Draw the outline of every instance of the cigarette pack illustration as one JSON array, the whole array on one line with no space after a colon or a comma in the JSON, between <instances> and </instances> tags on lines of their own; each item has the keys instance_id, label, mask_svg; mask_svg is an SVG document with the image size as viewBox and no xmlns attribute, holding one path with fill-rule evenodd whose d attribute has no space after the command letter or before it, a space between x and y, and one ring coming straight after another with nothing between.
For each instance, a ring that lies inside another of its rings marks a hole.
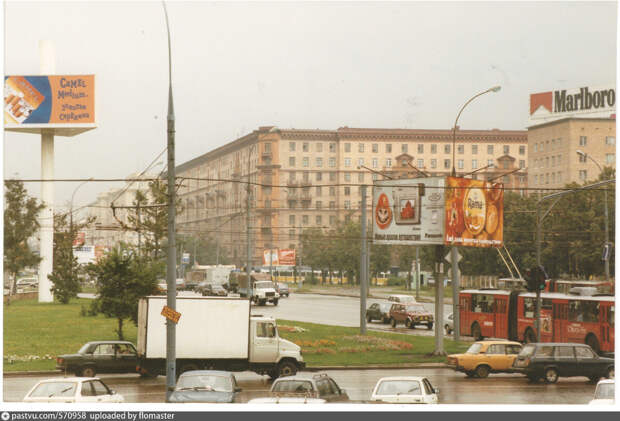
<instances>
[{"instance_id":1,"label":"cigarette pack illustration","mask_svg":"<svg viewBox=\"0 0 620 421\"><path fill-rule=\"evenodd\" d=\"M19 76L12 76L7 78L5 85L5 90L4 94L5 100L4 110L5 114L5 121L20 124L29 117L31 113L39 107L46 98L36 88L23 77Z\"/></svg>"}]
</instances>

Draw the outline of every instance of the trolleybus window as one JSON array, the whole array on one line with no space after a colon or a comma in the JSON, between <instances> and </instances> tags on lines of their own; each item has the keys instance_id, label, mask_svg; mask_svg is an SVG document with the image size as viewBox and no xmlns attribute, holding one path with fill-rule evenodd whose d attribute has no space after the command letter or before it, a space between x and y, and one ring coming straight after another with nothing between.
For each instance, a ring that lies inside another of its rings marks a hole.
<instances>
[{"instance_id":1,"label":"trolleybus window","mask_svg":"<svg viewBox=\"0 0 620 421\"><path fill-rule=\"evenodd\" d=\"M490 313L494 311L494 299L493 295L472 294L471 307L471 311L475 312Z\"/></svg>"},{"instance_id":2,"label":"trolleybus window","mask_svg":"<svg viewBox=\"0 0 620 421\"><path fill-rule=\"evenodd\" d=\"M569 321L588 322L599 322L599 303L592 301L570 301L569 306Z\"/></svg>"}]
</instances>

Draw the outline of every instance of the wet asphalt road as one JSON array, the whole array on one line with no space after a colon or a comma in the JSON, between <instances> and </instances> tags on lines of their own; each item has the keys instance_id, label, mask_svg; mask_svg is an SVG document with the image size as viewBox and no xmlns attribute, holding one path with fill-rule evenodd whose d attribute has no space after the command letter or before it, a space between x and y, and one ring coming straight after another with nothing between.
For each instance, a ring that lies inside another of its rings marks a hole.
<instances>
[{"instance_id":1,"label":"wet asphalt road","mask_svg":"<svg viewBox=\"0 0 620 421\"><path fill-rule=\"evenodd\" d=\"M586 378L561 378L557 384L549 385L542 382L535 384L529 383L525 377L515 374L493 374L485 379L471 379L450 369L419 369L342 370L331 370L327 372L349 396L352 401L364 401L370 398L372 389L379 378L389 376L427 376L432 384L440 390L439 400L440 404L509 404L514 405L539 404L543 405L552 404L562 405L575 404L587 404L593 397L595 385L588 382ZM141 379L134 374L126 375L100 375L106 384L125 397L125 402L138 403L160 403L165 401L165 377L161 376L155 379ZM253 398L267 396L271 383L268 377L249 372L234 373L240 386L243 390L239 396L241 403ZM4 377L3 400L9 402L21 401L29 389L40 380L51 376L38 376Z\"/></svg>"}]
</instances>

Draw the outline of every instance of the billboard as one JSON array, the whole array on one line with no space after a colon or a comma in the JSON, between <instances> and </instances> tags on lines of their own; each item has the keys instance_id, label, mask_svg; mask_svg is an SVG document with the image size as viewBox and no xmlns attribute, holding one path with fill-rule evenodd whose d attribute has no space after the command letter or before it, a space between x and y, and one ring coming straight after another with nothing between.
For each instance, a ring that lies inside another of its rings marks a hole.
<instances>
[{"instance_id":1,"label":"billboard","mask_svg":"<svg viewBox=\"0 0 620 421\"><path fill-rule=\"evenodd\" d=\"M445 244L450 245L483 247L501 247L503 243L503 184L471 179L452 177L447 177L446 182L445 215Z\"/></svg>"},{"instance_id":2,"label":"billboard","mask_svg":"<svg viewBox=\"0 0 620 421\"><path fill-rule=\"evenodd\" d=\"M271 250L263 250L263 266L295 266L296 262L296 253L295 249L275 249Z\"/></svg>"},{"instance_id":3,"label":"billboard","mask_svg":"<svg viewBox=\"0 0 620 421\"><path fill-rule=\"evenodd\" d=\"M82 264L95 263L97 259L96 260L95 246L80 246L78 247L73 247L73 252L74 256L77 260L78 264Z\"/></svg>"},{"instance_id":4,"label":"billboard","mask_svg":"<svg viewBox=\"0 0 620 421\"><path fill-rule=\"evenodd\" d=\"M615 113L615 85L598 87L587 86L578 88L557 90L530 94L530 101L529 118L531 124L541 123L547 120L552 120L574 116L593 117L604 117L608 118Z\"/></svg>"},{"instance_id":5,"label":"billboard","mask_svg":"<svg viewBox=\"0 0 620 421\"><path fill-rule=\"evenodd\" d=\"M95 124L95 84L94 75L56 75L54 76L5 76L4 95L4 106L5 128L13 128L33 126L43 127L48 125L52 127L69 127L82 124Z\"/></svg>"},{"instance_id":6,"label":"billboard","mask_svg":"<svg viewBox=\"0 0 620 421\"><path fill-rule=\"evenodd\" d=\"M376 181L373 187L373 206L372 210L373 220L373 242L377 244L426 245L444 244L444 233L445 177L428 177L424 178Z\"/></svg>"},{"instance_id":7,"label":"billboard","mask_svg":"<svg viewBox=\"0 0 620 421\"><path fill-rule=\"evenodd\" d=\"M279 266L278 251L277 249L273 249L271 250L264 250L263 253L263 265L266 266Z\"/></svg>"}]
</instances>

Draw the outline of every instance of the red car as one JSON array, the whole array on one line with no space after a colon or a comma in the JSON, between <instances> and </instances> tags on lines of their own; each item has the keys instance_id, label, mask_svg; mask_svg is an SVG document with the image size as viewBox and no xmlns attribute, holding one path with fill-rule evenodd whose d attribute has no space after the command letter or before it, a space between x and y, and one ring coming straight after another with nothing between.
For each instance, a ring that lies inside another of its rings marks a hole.
<instances>
[{"instance_id":1,"label":"red car","mask_svg":"<svg viewBox=\"0 0 620 421\"><path fill-rule=\"evenodd\" d=\"M430 331L433 327L434 317L429 311L427 311L423 305L418 303L414 304L404 304L394 303L390 309L389 316L392 327L396 327L398 323L404 323L406 327L413 328L419 324L425 324Z\"/></svg>"}]
</instances>

